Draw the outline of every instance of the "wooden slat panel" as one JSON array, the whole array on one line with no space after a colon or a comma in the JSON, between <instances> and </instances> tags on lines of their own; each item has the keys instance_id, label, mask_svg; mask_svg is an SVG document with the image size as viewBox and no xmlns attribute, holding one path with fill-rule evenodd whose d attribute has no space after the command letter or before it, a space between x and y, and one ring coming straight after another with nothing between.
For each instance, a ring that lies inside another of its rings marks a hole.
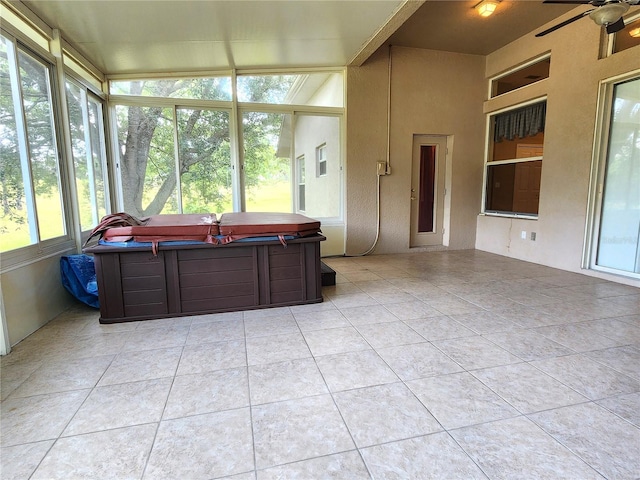
<instances>
[{"instance_id":1,"label":"wooden slat panel","mask_svg":"<svg viewBox=\"0 0 640 480\"><path fill-rule=\"evenodd\" d=\"M296 292L301 299L303 295L300 279L286 279L282 280L270 281L272 297L273 300L273 295L285 292Z\"/></svg>"},{"instance_id":2,"label":"wooden slat panel","mask_svg":"<svg viewBox=\"0 0 640 480\"><path fill-rule=\"evenodd\" d=\"M304 250L305 272L305 289L304 300L309 301L322 301L322 271L320 257L320 247L319 242L305 244Z\"/></svg>"},{"instance_id":3,"label":"wooden slat panel","mask_svg":"<svg viewBox=\"0 0 640 480\"><path fill-rule=\"evenodd\" d=\"M211 247L213 248L202 249L180 250L178 252L180 262L184 261L193 260L201 261L207 259L237 258L244 257L251 257L253 256L251 248L239 248L223 247L217 248Z\"/></svg>"},{"instance_id":4,"label":"wooden slat panel","mask_svg":"<svg viewBox=\"0 0 640 480\"><path fill-rule=\"evenodd\" d=\"M291 279L298 279L298 280L302 278L302 270L299 264L295 266L289 267L272 268L270 274L270 278L272 282L276 280Z\"/></svg>"},{"instance_id":5,"label":"wooden slat panel","mask_svg":"<svg viewBox=\"0 0 640 480\"><path fill-rule=\"evenodd\" d=\"M212 287L208 285L198 287L184 288L181 289L181 298L183 302L201 299L226 298L241 296L253 295L254 287L253 282L249 283L230 285L223 285L216 287ZM254 305L252 303L247 305Z\"/></svg>"},{"instance_id":6,"label":"wooden slat panel","mask_svg":"<svg viewBox=\"0 0 640 480\"><path fill-rule=\"evenodd\" d=\"M164 303L156 303L158 304L153 304L135 305L125 306L125 316L130 317L144 317L148 318L153 315L162 315L167 313L166 304Z\"/></svg>"},{"instance_id":7,"label":"wooden slat panel","mask_svg":"<svg viewBox=\"0 0 640 480\"><path fill-rule=\"evenodd\" d=\"M297 303L302 300L300 291L291 292L277 293L272 292L271 299L271 303L275 305L289 303L293 302Z\"/></svg>"},{"instance_id":8,"label":"wooden slat panel","mask_svg":"<svg viewBox=\"0 0 640 480\"><path fill-rule=\"evenodd\" d=\"M158 276L127 277L122 279L122 287L124 292L142 290L165 289L165 283L164 276Z\"/></svg>"},{"instance_id":9,"label":"wooden slat panel","mask_svg":"<svg viewBox=\"0 0 640 480\"><path fill-rule=\"evenodd\" d=\"M281 267L300 266L300 257L299 252L295 252L290 255L282 255L270 256L270 269Z\"/></svg>"},{"instance_id":10,"label":"wooden slat panel","mask_svg":"<svg viewBox=\"0 0 640 480\"><path fill-rule=\"evenodd\" d=\"M164 289L156 289L154 290L144 290L124 292L123 297L125 307L125 311L128 306L136 305L140 305L161 303L166 304L166 294Z\"/></svg>"},{"instance_id":11,"label":"wooden slat panel","mask_svg":"<svg viewBox=\"0 0 640 480\"><path fill-rule=\"evenodd\" d=\"M180 298L180 283L178 263L178 256L176 250L172 250L163 252L165 261L165 275L166 283L167 305L168 313L175 314L181 313Z\"/></svg>"},{"instance_id":12,"label":"wooden slat panel","mask_svg":"<svg viewBox=\"0 0 640 480\"><path fill-rule=\"evenodd\" d=\"M236 257L234 258L208 259L198 260L188 260L179 262L181 274L189 273L210 272L219 272L243 270L253 270L253 257Z\"/></svg>"},{"instance_id":13,"label":"wooden slat panel","mask_svg":"<svg viewBox=\"0 0 640 480\"><path fill-rule=\"evenodd\" d=\"M231 297L218 299L209 299L190 301L183 301L182 306L183 312L204 312L227 311L230 309L240 309L245 308L253 303L254 295L248 296Z\"/></svg>"},{"instance_id":14,"label":"wooden slat panel","mask_svg":"<svg viewBox=\"0 0 640 480\"><path fill-rule=\"evenodd\" d=\"M152 276L157 275L164 275L164 262L156 259L144 262L128 263L121 262L121 274L123 278L130 277ZM126 258L126 255L121 255L121 258Z\"/></svg>"},{"instance_id":15,"label":"wooden slat panel","mask_svg":"<svg viewBox=\"0 0 640 480\"><path fill-rule=\"evenodd\" d=\"M117 318L125 316L122 295L122 290L120 266L120 255L117 253L109 253L101 255L95 255L95 266L98 286L98 290L100 306L101 319Z\"/></svg>"},{"instance_id":16,"label":"wooden slat panel","mask_svg":"<svg viewBox=\"0 0 640 480\"><path fill-rule=\"evenodd\" d=\"M280 245L272 245L268 246L269 250L269 256L285 255L285 256L294 254L294 255L299 253L301 246L300 244L288 244L287 247Z\"/></svg>"},{"instance_id":17,"label":"wooden slat panel","mask_svg":"<svg viewBox=\"0 0 640 480\"><path fill-rule=\"evenodd\" d=\"M246 271L228 272L214 272L200 273L184 274L180 275L180 286L183 288L206 285L215 286L242 283L254 283L255 278L252 270L244 270Z\"/></svg>"}]
</instances>

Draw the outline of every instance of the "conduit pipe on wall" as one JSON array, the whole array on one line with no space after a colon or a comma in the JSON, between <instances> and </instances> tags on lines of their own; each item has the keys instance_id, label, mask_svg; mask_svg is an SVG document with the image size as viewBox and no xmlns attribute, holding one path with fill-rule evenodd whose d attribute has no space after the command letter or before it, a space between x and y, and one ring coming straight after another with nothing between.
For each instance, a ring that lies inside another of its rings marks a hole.
<instances>
[{"instance_id":1,"label":"conduit pipe on wall","mask_svg":"<svg viewBox=\"0 0 640 480\"><path fill-rule=\"evenodd\" d=\"M391 174L390 159L390 139L391 109L391 90L392 68L392 46L389 44L388 55L388 80L387 103L387 136L385 168L385 172L381 173L378 169L377 174L376 205L376 235L373 243L369 249L362 253L356 254L345 254L345 256L350 257L365 256L373 252L379 240L381 220L380 207L381 188L380 187L380 176Z\"/></svg>"}]
</instances>

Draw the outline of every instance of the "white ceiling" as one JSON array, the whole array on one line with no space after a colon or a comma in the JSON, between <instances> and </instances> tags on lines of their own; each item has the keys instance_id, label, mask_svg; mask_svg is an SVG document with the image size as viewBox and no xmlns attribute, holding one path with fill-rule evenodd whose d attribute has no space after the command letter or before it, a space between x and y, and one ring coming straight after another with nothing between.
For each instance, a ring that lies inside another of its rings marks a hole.
<instances>
[{"instance_id":1,"label":"white ceiling","mask_svg":"<svg viewBox=\"0 0 640 480\"><path fill-rule=\"evenodd\" d=\"M64 38L104 73L111 74L265 68L340 67L353 63L359 64L384 43L476 54L487 54L517 38L536 29L572 9L572 5L543 5L541 0L503 0L495 15L486 19L480 18L473 9L478 0L338 0L254 0L248 1L194 0L22 0L24 4L49 25L60 30Z\"/></svg>"}]
</instances>

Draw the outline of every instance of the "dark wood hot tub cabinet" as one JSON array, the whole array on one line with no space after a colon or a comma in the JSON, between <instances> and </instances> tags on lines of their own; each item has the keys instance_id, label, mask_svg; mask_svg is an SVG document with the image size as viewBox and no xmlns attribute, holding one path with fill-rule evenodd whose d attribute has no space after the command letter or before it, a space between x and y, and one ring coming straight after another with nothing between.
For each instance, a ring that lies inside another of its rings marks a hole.
<instances>
[{"instance_id":1,"label":"dark wood hot tub cabinet","mask_svg":"<svg viewBox=\"0 0 640 480\"><path fill-rule=\"evenodd\" d=\"M99 245L85 249L85 253L94 255L100 305L100 323L111 323L272 307L297 305L322 302L321 281L320 243L326 238L320 234L287 240L286 247L276 240L261 240L246 242L233 242L225 245L193 244L183 245L163 244L154 256L151 247L126 247Z\"/></svg>"}]
</instances>

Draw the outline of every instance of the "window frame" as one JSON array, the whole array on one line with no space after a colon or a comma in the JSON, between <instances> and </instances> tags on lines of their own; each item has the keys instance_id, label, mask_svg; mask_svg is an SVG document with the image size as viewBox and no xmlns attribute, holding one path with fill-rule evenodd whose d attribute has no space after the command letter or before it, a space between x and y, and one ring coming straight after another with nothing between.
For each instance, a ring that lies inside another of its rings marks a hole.
<instances>
[{"instance_id":1,"label":"window frame","mask_svg":"<svg viewBox=\"0 0 640 480\"><path fill-rule=\"evenodd\" d=\"M86 125L87 120L84 116L85 108L88 112L88 106L89 102L94 102L100 105L100 109L98 117L99 121L98 131L101 133L99 141L102 155L101 162L104 187L105 206L107 214L111 213L113 209L112 181L108 147L109 143L107 136L109 131L106 115L107 107L106 102L102 96L97 94L90 88L88 83L65 70L65 95L66 93L66 82L72 83L81 90L86 101L86 105L83 105L83 121ZM75 184L76 179L75 164L75 159L70 148L69 154L70 154L69 164L71 187L72 193L75 198L73 209L78 209L77 216L77 225L83 242L88 236L93 227L84 230L80 218L78 193Z\"/></svg>"},{"instance_id":2,"label":"window frame","mask_svg":"<svg viewBox=\"0 0 640 480\"><path fill-rule=\"evenodd\" d=\"M64 230L63 235L48 239L42 240L38 231L37 242L2 253L2 264L0 268L0 273L4 273L41 260L61 254L74 248L72 217L69 213L70 195L68 185L69 177L67 167L62 159L64 154L62 150L64 144L62 140L62 114L63 108L61 100L58 70L55 57L48 51L43 51L38 44L30 38L12 28L10 24L5 24L0 30L0 34L12 42L16 52L22 50L47 68L47 74L50 87L50 111L52 126L52 136L54 143L58 174L58 178L62 211L62 226ZM31 168L29 167L29 188L33 190L34 186ZM37 229L38 214L36 206L35 219ZM19 134L26 138L26 130ZM22 103L22 95L20 91L20 98ZM20 110L24 107L21 103Z\"/></svg>"},{"instance_id":3,"label":"window frame","mask_svg":"<svg viewBox=\"0 0 640 480\"><path fill-rule=\"evenodd\" d=\"M316 177L320 178L321 177L327 177L327 155L326 157L327 146L326 142L316 147Z\"/></svg>"},{"instance_id":4,"label":"window frame","mask_svg":"<svg viewBox=\"0 0 640 480\"><path fill-rule=\"evenodd\" d=\"M486 141L485 148L485 155L483 169L482 200L481 215L500 217L525 219L538 220L539 214L487 210L487 190L488 170L490 166L495 166L539 161L543 161L544 155L540 156L517 158L492 161L494 142L493 138L494 134L494 118L498 115L524 107L538 103L547 102L547 95L539 97L498 110L486 114L486 122L485 137Z\"/></svg>"},{"instance_id":5,"label":"window frame","mask_svg":"<svg viewBox=\"0 0 640 480\"><path fill-rule=\"evenodd\" d=\"M306 212L306 163L305 155L303 154L296 157L296 177L297 185L296 198L297 210L300 212Z\"/></svg>"}]
</instances>

